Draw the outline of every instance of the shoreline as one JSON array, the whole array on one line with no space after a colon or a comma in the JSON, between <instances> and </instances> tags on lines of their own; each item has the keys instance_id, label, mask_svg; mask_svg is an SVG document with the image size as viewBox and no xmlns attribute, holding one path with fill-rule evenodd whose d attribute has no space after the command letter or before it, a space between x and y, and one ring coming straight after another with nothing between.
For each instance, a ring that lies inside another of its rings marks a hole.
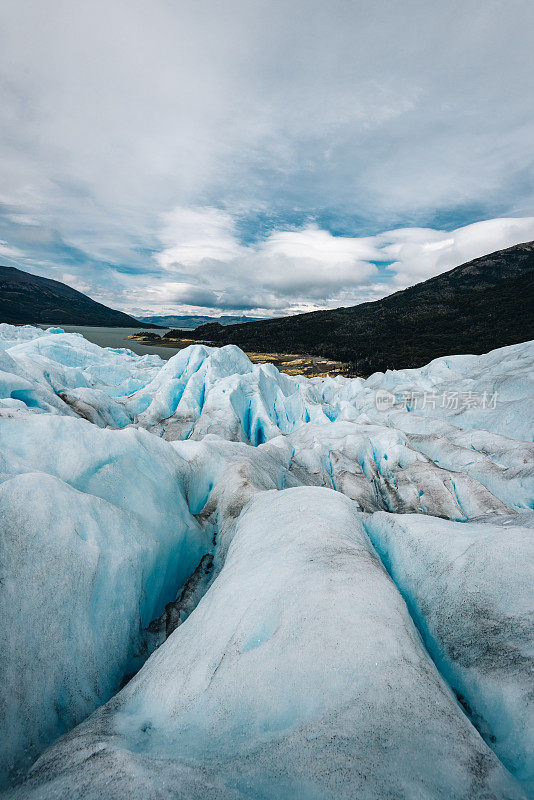
<instances>
[{"instance_id":1,"label":"shoreline","mask_svg":"<svg viewBox=\"0 0 534 800\"><path fill-rule=\"evenodd\" d=\"M342 375L346 377L355 377L350 372L350 365L346 363L311 355L273 352L265 353L244 351L251 362L256 364L271 363L281 372L292 376L301 375L305 377L322 377ZM213 347L219 346L208 340L191 339L186 337L164 340L161 336L156 339L136 334L127 336L124 340L137 341L146 345L155 345L159 347L166 347L176 349L182 349L193 344L202 344Z\"/></svg>"}]
</instances>

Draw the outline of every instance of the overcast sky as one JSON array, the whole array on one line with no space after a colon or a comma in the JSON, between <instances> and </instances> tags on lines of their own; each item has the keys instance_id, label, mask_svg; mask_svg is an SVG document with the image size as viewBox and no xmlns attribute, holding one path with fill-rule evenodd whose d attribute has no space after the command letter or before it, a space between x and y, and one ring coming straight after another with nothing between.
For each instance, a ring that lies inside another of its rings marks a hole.
<instances>
[{"instance_id":1,"label":"overcast sky","mask_svg":"<svg viewBox=\"0 0 534 800\"><path fill-rule=\"evenodd\" d=\"M0 14L0 262L59 279L103 302L133 313L234 313L279 314L372 300L490 251L534 238L534 3L530 0L261 0L90 0L2 0Z\"/></svg>"}]
</instances>

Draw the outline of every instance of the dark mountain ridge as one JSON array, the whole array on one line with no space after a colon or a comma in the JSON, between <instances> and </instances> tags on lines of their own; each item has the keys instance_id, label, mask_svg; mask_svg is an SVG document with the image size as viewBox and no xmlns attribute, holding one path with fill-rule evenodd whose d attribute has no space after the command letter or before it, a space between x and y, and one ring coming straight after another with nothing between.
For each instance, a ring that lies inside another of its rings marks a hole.
<instances>
[{"instance_id":1,"label":"dark mountain ridge","mask_svg":"<svg viewBox=\"0 0 534 800\"><path fill-rule=\"evenodd\" d=\"M40 323L81 325L111 327L139 327L139 321L124 313L110 308L93 300L82 293L58 281L34 275L12 267L0 266L0 321L17 324ZM147 323L146 327L159 327Z\"/></svg>"},{"instance_id":2,"label":"dark mountain ridge","mask_svg":"<svg viewBox=\"0 0 534 800\"><path fill-rule=\"evenodd\" d=\"M200 327L190 333L190 338L209 341L216 345L235 344L247 351L270 352L307 353L350 363L355 372L366 374L389 368L418 367L439 356L463 353L479 354L503 346L534 339L534 242L527 242L477 258L418 284L379 300L358 305L224 327L214 323Z\"/></svg>"}]
</instances>

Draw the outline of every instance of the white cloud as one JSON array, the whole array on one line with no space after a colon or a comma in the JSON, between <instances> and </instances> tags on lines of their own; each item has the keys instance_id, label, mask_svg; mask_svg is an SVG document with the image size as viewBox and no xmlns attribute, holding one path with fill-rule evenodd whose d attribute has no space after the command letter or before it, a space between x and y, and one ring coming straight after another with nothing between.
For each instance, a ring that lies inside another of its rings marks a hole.
<instances>
[{"instance_id":1,"label":"white cloud","mask_svg":"<svg viewBox=\"0 0 534 800\"><path fill-rule=\"evenodd\" d=\"M336 237L314 224L300 230L282 231L275 231L259 246L259 251L268 256L283 256L287 258L310 258L323 263L330 264L334 261L339 264L350 263L357 259L373 258L376 254L376 250L373 246L371 237L365 238L356 238L341 236Z\"/></svg>"},{"instance_id":2,"label":"white cloud","mask_svg":"<svg viewBox=\"0 0 534 800\"><path fill-rule=\"evenodd\" d=\"M157 290L157 301L171 312L178 306L202 306L204 311L215 308L246 309L265 312L270 309L278 313L354 304L386 295L397 289L426 279L486 253L534 238L534 217L489 220L462 227L450 232L423 228L406 228L389 231L372 237L340 237L313 225L296 230L277 230L256 244L245 247L238 242L235 223L230 215L209 207L186 210L177 209L163 220L162 239L166 246L155 257L167 276L173 275L175 279L162 278ZM179 244L172 244L172 235L178 236ZM381 271L377 266L381 261L386 269Z\"/></svg>"},{"instance_id":3,"label":"white cloud","mask_svg":"<svg viewBox=\"0 0 534 800\"><path fill-rule=\"evenodd\" d=\"M427 279L475 258L520 242L534 240L534 217L492 219L448 231L425 228L402 228L367 237L337 237L314 224L293 230L277 230L256 243L245 246L239 242L236 220L226 212L208 206L187 209L179 208L161 218L161 248L154 253L146 271L129 273L108 268L106 284L99 283L99 273L56 269L41 263L36 271L40 274L49 274L102 302L137 315L153 313L197 313L246 312L268 316L357 304L378 299L399 289ZM22 257L0 240L0 254Z\"/></svg>"},{"instance_id":4,"label":"white cloud","mask_svg":"<svg viewBox=\"0 0 534 800\"><path fill-rule=\"evenodd\" d=\"M164 225L160 235L161 241L169 246L157 256L158 264L165 269L172 269L174 265L196 266L206 259L212 259L222 261L237 257L243 250L236 238L235 223L229 214L215 208L177 208L163 215Z\"/></svg>"},{"instance_id":5,"label":"white cloud","mask_svg":"<svg viewBox=\"0 0 534 800\"><path fill-rule=\"evenodd\" d=\"M143 308L156 282L172 303L214 298L222 304L252 303L283 310L353 302L388 282L372 263L386 255L398 261L396 287L508 242L515 231L494 225L463 234L404 228L454 220L457 224L487 217L527 217L533 210L534 107L524 99L534 95L533 3L469 0L453 6L445 0L363 1L288 0L174 3L163 0L93 0L88 4L45 0L29 5L21 0L3 0L0 11L0 191L0 237L23 254L27 266L58 278L64 271L108 301ZM251 230L262 215L272 221L255 232L274 231L259 244L244 246L236 225L236 208ZM320 222L325 219L346 232L395 230L381 237L332 237Z\"/></svg>"},{"instance_id":6,"label":"white cloud","mask_svg":"<svg viewBox=\"0 0 534 800\"><path fill-rule=\"evenodd\" d=\"M394 282L400 286L407 286L441 273L452 267L497 250L505 248L524 241L534 240L534 216L526 218L499 218L476 223L447 232L416 228L391 231L376 237L377 243L385 257L392 259L391 270L395 273Z\"/></svg>"},{"instance_id":7,"label":"white cloud","mask_svg":"<svg viewBox=\"0 0 534 800\"><path fill-rule=\"evenodd\" d=\"M3 240L0 240L0 258L12 262L7 266L12 266L19 267L24 269L24 266L19 263L18 259L24 259L24 253L17 248L9 245L7 241Z\"/></svg>"},{"instance_id":8,"label":"white cloud","mask_svg":"<svg viewBox=\"0 0 534 800\"><path fill-rule=\"evenodd\" d=\"M341 290L366 283L377 276L377 269L368 259L381 256L371 238L337 237L313 224L297 230L275 231L255 245L245 246L239 243L235 222L229 214L210 207L190 209L177 208L172 213L164 215L161 238L166 247L154 257L159 266L180 280L165 284L179 302L191 303L195 285L197 296L205 296L211 290L222 308L233 304L251 306L265 304L268 297L268 307L286 306L295 301L300 304L334 295Z\"/></svg>"}]
</instances>

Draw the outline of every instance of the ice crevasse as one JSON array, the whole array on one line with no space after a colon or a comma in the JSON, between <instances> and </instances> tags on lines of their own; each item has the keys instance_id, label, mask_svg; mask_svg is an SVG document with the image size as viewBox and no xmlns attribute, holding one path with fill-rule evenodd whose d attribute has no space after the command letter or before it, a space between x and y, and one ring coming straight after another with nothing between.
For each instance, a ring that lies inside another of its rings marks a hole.
<instances>
[{"instance_id":1,"label":"ice crevasse","mask_svg":"<svg viewBox=\"0 0 534 800\"><path fill-rule=\"evenodd\" d=\"M533 699L533 343L515 345L481 356L450 356L418 369L375 374L367 379L288 377L269 365L253 365L237 347L190 346L168 360L95 346L76 333L0 325L0 721L0 774L6 797L273 798L518 798L534 796Z\"/></svg>"}]
</instances>

